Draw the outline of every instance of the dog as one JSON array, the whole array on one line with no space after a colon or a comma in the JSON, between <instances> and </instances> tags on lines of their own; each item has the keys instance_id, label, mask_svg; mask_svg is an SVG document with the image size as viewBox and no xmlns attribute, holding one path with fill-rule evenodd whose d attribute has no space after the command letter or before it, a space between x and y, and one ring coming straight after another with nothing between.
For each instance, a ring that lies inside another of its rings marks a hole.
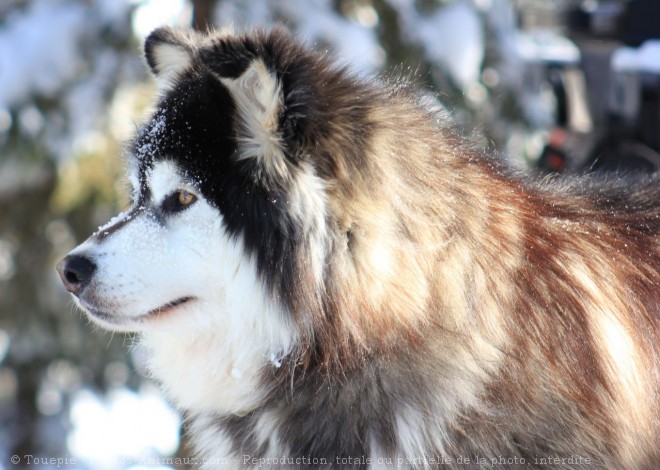
<instances>
[{"instance_id":1,"label":"dog","mask_svg":"<svg viewBox=\"0 0 660 470\"><path fill-rule=\"evenodd\" d=\"M160 92L154 113L138 132L127 153L133 204L76 248L57 267L64 286L94 322L112 331L137 332L149 358L148 371L186 416L186 426L200 466L238 468L470 468L497 467L645 469L660 468L660 192L657 176L636 182L621 176L545 179L521 177L463 139L440 104L402 80L361 78L279 29L237 35L225 30L205 34L160 28L147 37L143 50Z\"/></svg>"}]
</instances>

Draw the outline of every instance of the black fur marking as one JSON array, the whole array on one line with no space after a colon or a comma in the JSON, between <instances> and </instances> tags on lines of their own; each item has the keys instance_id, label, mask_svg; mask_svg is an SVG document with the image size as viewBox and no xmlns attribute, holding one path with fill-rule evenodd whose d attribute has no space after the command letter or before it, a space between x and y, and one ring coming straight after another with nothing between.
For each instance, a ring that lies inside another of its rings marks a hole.
<instances>
[{"instance_id":1,"label":"black fur marking","mask_svg":"<svg viewBox=\"0 0 660 470\"><path fill-rule=\"evenodd\" d=\"M297 280L294 253L300 253L305 235L289 214L289 196L286 184L272 185L259 180L254 161L234 159L239 150L235 137L235 105L228 90L219 81L218 76L237 78L257 56L275 73L282 84L284 107L279 119L286 154L294 164L300 158L312 158L312 153L317 151L319 141L330 138L330 122L341 118L346 128L352 129L353 135L344 138L355 142L356 161L360 161L360 142L368 138L369 128L366 113L369 96L366 92L349 103L332 103L333 88L340 90L342 86L356 86L344 70L331 67L325 59L304 51L282 29L271 33L227 39L220 38L209 48L201 49L193 61L194 67L178 80L178 84L162 99L151 121L142 129L134 145L135 154L141 160L142 182L155 160L171 159L190 174L182 175L193 180L205 197L220 210L230 235L242 238L247 251L254 254L262 281L291 307L295 306ZM177 41L171 30L155 31L145 45L148 61L155 43ZM332 158L322 154L313 156L317 170L324 173L332 172ZM314 82L321 92L311 87Z\"/></svg>"},{"instance_id":2,"label":"black fur marking","mask_svg":"<svg viewBox=\"0 0 660 470\"><path fill-rule=\"evenodd\" d=\"M239 77L247 68L250 64L252 60L258 57L256 46L253 42L246 39L240 42L233 38L230 40L221 40L216 43L212 49L207 49L200 52L200 58L202 62L221 77L235 79Z\"/></svg>"},{"instance_id":3,"label":"black fur marking","mask_svg":"<svg viewBox=\"0 0 660 470\"><path fill-rule=\"evenodd\" d=\"M238 150L234 135L234 104L229 92L209 70L198 70L190 77L184 77L179 83L160 103L151 121L141 130L134 144L134 150L138 159L142 161L140 179L144 182L155 161L171 159L187 173L183 176L192 180L207 200L219 209L223 216L226 227L230 235L242 238L248 251L255 254L260 271L266 282L272 287L271 277L280 278L283 271L287 271L295 244L300 242L301 234L289 218L287 210L288 196L283 189L267 189L254 178L254 164L249 161L237 161L234 157ZM268 249L275 246L280 249Z\"/></svg>"}]
</instances>

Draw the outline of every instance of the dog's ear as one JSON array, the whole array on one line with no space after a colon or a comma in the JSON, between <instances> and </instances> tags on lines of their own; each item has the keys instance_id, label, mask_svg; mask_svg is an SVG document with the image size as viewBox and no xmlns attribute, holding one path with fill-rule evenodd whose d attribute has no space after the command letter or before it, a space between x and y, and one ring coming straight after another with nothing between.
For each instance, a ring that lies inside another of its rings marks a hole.
<instances>
[{"instance_id":1,"label":"dog's ear","mask_svg":"<svg viewBox=\"0 0 660 470\"><path fill-rule=\"evenodd\" d=\"M144 45L144 51L146 60L152 72L156 77L159 83L163 87L167 87L172 85L181 74L191 66L195 55L196 48L194 39L188 35L168 27L164 27L154 30L147 38Z\"/></svg>"},{"instance_id":2,"label":"dog's ear","mask_svg":"<svg viewBox=\"0 0 660 470\"><path fill-rule=\"evenodd\" d=\"M238 159L255 159L258 164L268 177L276 179L286 178L288 174L288 163L284 153L279 126L279 117L283 107L283 96L281 82L274 72L268 68L261 58L256 58L244 69L242 74L235 78L218 77L229 91L235 103L238 117L238 140L240 148Z\"/></svg>"}]
</instances>

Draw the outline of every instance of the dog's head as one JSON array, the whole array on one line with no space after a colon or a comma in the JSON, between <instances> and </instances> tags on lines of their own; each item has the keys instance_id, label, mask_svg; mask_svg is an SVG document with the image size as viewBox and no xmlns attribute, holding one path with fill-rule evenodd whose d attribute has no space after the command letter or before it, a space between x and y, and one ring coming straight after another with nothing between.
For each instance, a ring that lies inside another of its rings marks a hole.
<instances>
[{"instance_id":1,"label":"dog's head","mask_svg":"<svg viewBox=\"0 0 660 470\"><path fill-rule=\"evenodd\" d=\"M264 365L280 369L284 358L297 346L302 331L311 332L310 320L301 313L311 310L293 306L318 301L324 266L332 236L328 230L326 187L306 149L323 138L324 130L311 130L329 104L309 87L322 72L328 78L342 74L294 42L285 31L237 36L222 32L206 36L163 28L152 33L145 42L145 56L161 92L154 113L136 134L129 155L129 178L133 191L131 207L101 227L56 266L64 285L94 323L111 330L143 333L143 344L155 351L150 370L170 388L170 393L183 407L237 410L249 408Z\"/></svg>"},{"instance_id":2,"label":"dog's head","mask_svg":"<svg viewBox=\"0 0 660 470\"><path fill-rule=\"evenodd\" d=\"M418 335L418 324L429 297L427 277L433 265L419 255L418 245L442 246L435 233L416 224L449 206L441 201L423 210L431 198L428 193L439 178L434 160L443 152L429 151L439 132L437 108L400 86L382 87L355 77L323 55L303 47L282 30L238 36L223 32L207 35L177 32L166 28L152 32L145 44L145 56L159 86L160 98L152 116L135 137L128 165L134 195L131 208L102 227L57 266L65 287L95 322L114 331L183 332L215 331L235 356L242 350L268 358L298 355L290 361L296 364L342 363L341 369L367 351L407 334ZM245 338L254 338L253 346L244 346Z\"/></svg>"},{"instance_id":3,"label":"dog's head","mask_svg":"<svg viewBox=\"0 0 660 470\"><path fill-rule=\"evenodd\" d=\"M230 308L234 316L249 303L261 303L276 296L282 285L307 281L293 272L301 262L312 278L319 280L325 255L326 215L324 184L301 151L301 126L306 125L297 116L309 117L318 106L305 88L300 89L281 76L291 73L301 79L295 57L303 52L284 32L238 37L222 33L209 37L159 29L146 40L145 55L162 93L153 116L136 135L129 160L130 180L133 187L132 207L102 227L57 266L65 287L94 321L112 330L143 330L171 323L171 317L198 311L200 306L214 305L220 313Z\"/></svg>"}]
</instances>

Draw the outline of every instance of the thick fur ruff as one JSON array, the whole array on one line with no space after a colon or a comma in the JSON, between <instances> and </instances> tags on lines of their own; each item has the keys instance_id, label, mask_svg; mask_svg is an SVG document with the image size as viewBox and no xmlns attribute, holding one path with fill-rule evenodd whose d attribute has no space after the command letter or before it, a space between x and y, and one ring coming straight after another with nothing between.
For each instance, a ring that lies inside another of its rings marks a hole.
<instances>
[{"instance_id":1,"label":"thick fur ruff","mask_svg":"<svg viewBox=\"0 0 660 470\"><path fill-rule=\"evenodd\" d=\"M660 468L660 189L658 178L634 184L620 177L530 181L511 174L490 157L462 142L435 101L402 84L360 79L278 30L238 36L226 31L205 35L158 29L145 42L146 57L162 92L154 115L136 137L131 163L135 205L76 249L60 269L67 285L91 317L108 329L138 331L151 358L150 371L187 416L189 433L201 462L239 467L411 467L479 468L493 464L502 467L645 469Z\"/></svg>"}]
</instances>

